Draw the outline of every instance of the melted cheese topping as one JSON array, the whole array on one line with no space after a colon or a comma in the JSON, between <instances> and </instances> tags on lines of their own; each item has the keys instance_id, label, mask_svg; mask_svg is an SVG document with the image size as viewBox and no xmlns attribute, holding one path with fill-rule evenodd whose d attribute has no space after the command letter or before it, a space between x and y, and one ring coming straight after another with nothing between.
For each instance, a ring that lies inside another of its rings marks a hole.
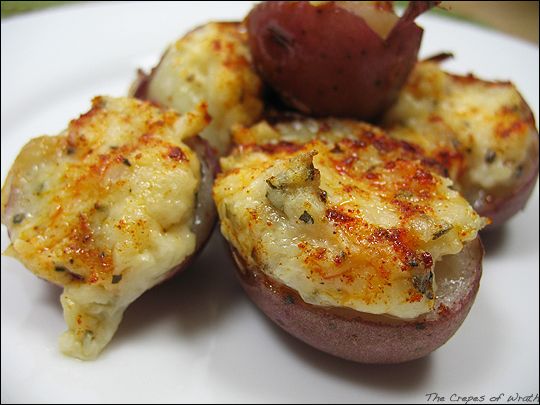
<instances>
[{"instance_id":1,"label":"melted cheese topping","mask_svg":"<svg viewBox=\"0 0 540 405\"><path fill-rule=\"evenodd\" d=\"M251 58L246 41L246 34L239 23L210 23L191 32L170 47L153 73L148 88L148 98L165 106L172 108L181 113L189 112L198 104L203 101L207 103L212 122L200 135L206 139L223 154L230 148L230 129L235 124L250 125L256 121L262 112L263 105L260 98L262 85L260 80L251 65Z\"/></svg>"},{"instance_id":2,"label":"melted cheese topping","mask_svg":"<svg viewBox=\"0 0 540 405\"><path fill-rule=\"evenodd\" d=\"M183 262L195 249L195 236L190 229L194 218L195 198L200 179L200 165L196 154L181 141L198 133L207 124L205 108L182 117L171 111L163 111L147 103L125 98L96 97L90 111L71 122L65 132L53 137L45 136L33 139L22 149L9 174L2 192L2 221L8 228L12 242L6 253L16 258L38 276L65 287L61 299L68 330L61 338L61 349L67 354L84 359L94 358L113 336L127 306L147 289L162 281L173 267Z\"/></svg>"},{"instance_id":3,"label":"melted cheese topping","mask_svg":"<svg viewBox=\"0 0 540 405\"><path fill-rule=\"evenodd\" d=\"M256 267L275 279L298 291L305 302L322 306L345 307L372 314L387 314L403 318L414 318L433 309L436 286L434 266L443 256L457 254L466 242L472 240L486 223L452 187L452 181L437 174L412 145L391 139L379 129L364 124L341 120L304 120L270 126L264 122L252 128L238 131L235 136L239 145L230 156L221 160L223 172L214 185L214 196L221 221L221 231L251 268Z\"/></svg>"},{"instance_id":4,"label":"melted cheese topping","mask_svg":"<svg viewBox=\"0 0 540 405\"><path fill-rule=\"evenodd\" d=\"M471 76L456 76L443 72L436 63L425 62L418 64L412 73L396 104L386 115L384 120L391 136L419 145L430 155L446 167L450 176L465 189L469 188L496 189L509 185L519 177L528 158L529 151L535 144L537 136L533 115L517 90L510 82L486 82Z\"/></svg>"}]
</instances>

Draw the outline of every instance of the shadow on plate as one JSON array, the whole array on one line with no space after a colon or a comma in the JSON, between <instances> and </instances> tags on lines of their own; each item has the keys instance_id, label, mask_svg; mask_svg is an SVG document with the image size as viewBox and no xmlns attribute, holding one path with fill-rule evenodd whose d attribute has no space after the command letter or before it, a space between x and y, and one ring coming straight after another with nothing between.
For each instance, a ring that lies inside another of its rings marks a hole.
<instances>
[{"instance_id":1,"label":"shadow on plate","mask_svg":"<svg viewBox=\"0 0 540 405\"><path fill-rule=\"evenodd\" d=\"M63 288L38 278L39 287L30 287L33 292L30 297L31 309L28 313L23 322L23 328L45 346L50 345L56 347L58 336L65 331L66 327L63 317L62 307L60 302L60 298ZM24 268L24 279L28 281L29 285L36 282L35 276Z\"/></svg>"},{"instance_id":2,"label":"shadow on plate","mask_svg":"<svg viewBox=\"0 0 540 405\"><path fill-rule=\"evenodd\" d=\"M354 385L361 386L369 386L376 389L397 391L402 392L415 391L428 379L432 365L431 356L408 362L399 364L382 365L362 364L342 359L320 351L306 344L275 326L271 321L266 321L272 325L268 329L273 331L278 340L291 352L308 366L317 369Z\"/></svg>"},{"instance_id":3,"label":"shadow on plate","mask_svg":"<svg viewBox=\"0 0 540 405\"><path fill-rule=\"evenodd\" d=\"M40 289L40 295L38 299L41 305L45 306L54 307L58 308L59 312L62 313L62 308L61 306L60 297L63 291L63 287L61 287L41 279L38 280L43 284L43 288Z\"/></svg>"},{"instance_id":4,"label":"shadow on plate","mask_svg":"<svg viewBox=\"0 0 540 405\"><path fill-rule=\"evenodd\" d=\"M386 391L413 392L426 385L432 373L443 374L448 373L447 378L457 384L461 385L459 381L472 383L476 375L481 381L486 371L497 367L498 357L503 350L501 337L498 331L498 318L486 296L479 294L471 312L453 337L443 346L431 354L423 358L405 363L390 365L365 365L343 360L319 351L307 345L283 331L266 318L270 328L287 349L308 365L356 385L362 385L380 389ZM467 368L467 373L456 373L452 371L463 367Z\"/></svg>"},{"instance_id":5,"label":"shadow on plate","mask_svg":"<svg viewBox=\"0 0 540 405\"><path fill-rule=\"evenodd\" d=\"M202 252L186 270L145 293L128 307L123 320L117 332L110 345L122 345L123 341L134 338L137 334L149 331L159 323L172 321L178 325L178 332L184 340L190 337L195 338L207 332L225 319L228 312L234 305L241 293L240 287L234 278L234 273L231 269L232 261L217 227L209 242Z\"/></svg>"},{"instance_id":6,"label":"shadow on plate","mask_svg":"<svg viewBox=\"0 0 540 405\"><path fill-rule=\"evenodd\" d=\"M207 334L218 325L226 320L227 316L237 303L244 298L240 287L234 276L234 265L226 244L216 227L210 240L204 249L186 270L146 292L129 306L115 335L100 357L112 352L116 346L121 347L126 341L136 339L146 332L150 332L160 323L169 323L175 325L179 335L185 340L191 338L196 339L202 335ZM24 322L25 326L43 336L42 341L53 345L57 351L57 337L66 330L60 299L63 288L43 280L36 281L35 276L20 268L22 283L40 283L39 287L32 290L35 303ZM13 265L22 267L19 263Z\"/></svg>"},{"instance_id":7,"label":"shadow on plate","mask_svg":"<svg viewBox=\"0 0 540 405\"><path fill-rule=\"evenodd\" d=\"M519 213L502 226L490 232L481 232L481 238L484 244L487 259L511 258L509 257L521 258L529 256L533 253L538 251L538 230L539 216L537 197L531 199L525 210Z\"/></svg>"},{"instance_id":8,"label":"shadow on plate","mask_svg":"<svg viewBox=\"0 0 540 405\"><path fill-rule=\"evenodd\" d=\"M505 245L508 241L508 228L507 224L488 232L481 232L480 236L485 250L485 256L490 258L499 256L503 254Z\"/></svg>"},{"instance_id":9,"label":"shadow on plate","mask_svg":"<svg viewBox=\"0 0 540 405\"><path fill-rule=\"evenodd\" d=\"M484 379L487 371L500 369L500 355L504 348L504 343L498 331L499 322L487 297L479 296L472 312L458 331L444 346L424 358L401 364L387 365L372 365L355 363L338 358L315 349L285 332L253 306L251 315L256 318L250 326L241 345L236 346L236 355L225 353L213 365L212 372L217 374L228 385L241 392L249 391L261 398L272 398L277 401L340 402L340 398L349 400L354 393L362 393L373 398L379 395L391 394L393 398L417 398L433 389L434 382L451 381L453 385L473 384Z\"/></svg>"}]
</instances>

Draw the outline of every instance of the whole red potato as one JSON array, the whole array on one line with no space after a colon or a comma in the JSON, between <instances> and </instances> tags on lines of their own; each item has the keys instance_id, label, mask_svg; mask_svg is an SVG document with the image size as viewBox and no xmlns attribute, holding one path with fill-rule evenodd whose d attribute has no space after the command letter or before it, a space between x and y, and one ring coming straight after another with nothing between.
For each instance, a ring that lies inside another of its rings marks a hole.
<instances>
[{"instance_id":1,"label":"whole red potato","mask_svg":"<svg viewBox=\"0 0 540 405\"><path fill-rule=\"evenodd\" d=\"M308 115L353 117L366 120L375 119L393 103L415 64L422 37L423 30L413 22L416 17L439 2L429 1L411 1L401 19L393 13L392 2L294 2L278 1L259 4L250 13L247 18L250 48L256 68L263 78L280 96L285 103Z\"/></svg>"}]
</instances>

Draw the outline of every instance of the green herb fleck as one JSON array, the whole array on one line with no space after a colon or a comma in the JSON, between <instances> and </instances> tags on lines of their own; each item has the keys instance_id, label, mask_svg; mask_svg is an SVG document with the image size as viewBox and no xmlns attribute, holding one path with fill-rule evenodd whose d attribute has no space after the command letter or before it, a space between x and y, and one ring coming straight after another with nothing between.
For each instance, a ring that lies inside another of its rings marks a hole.
<instances>
[{"instance_id":1,"label":"green herb fleck","mask_svg":"<svg viewBox=\"0 0 540 405\"><path fill-rule=\"evenodd\" d=\"M73 280L82 281L86 280L85 279L84 276L81 275L73 272L68 269L65 270L69 273Z\"/></svg>"},{"instance_id":2,"label":"green herb fleck","mask_svg":"<svg viewBox=\"0 0 540 405\"><path fill-rule=\"evenodd\" d=\"M116 284L120 282L122 278L122 275L113 275L112 278L112 284Z\"/></svg>"},{"instance_id":3,"label":"green herb fleck","mask_svg":"<svg viewBox=\"0 0 540 405\"><path fill-rule=\"evenodd\" d=\"M24 220L25 216L25 214L23 213L19 213L15 215L14 214L13 220L13 224L19 224Z\"/></svg>"},{"instance_id":4,"label":"green herb fleck","mask_svg":"<svg viewBox=\"0 0 540 405\"><path fill-rule=\"evenodd\" d=\"M490 164L494 162L497 156L495 151L488 149L486 153L484 158L486 163Z\"/></svg>"},{"instance_id":5,"label":"green herb fleck","mask_svg":"<svg viewBox=\"0 0 540 405\"><path fill-rule=\"evenodd\" d=\"M35 192L36 195L40 195L43 192L45 185L44 183L40 183L36 189Z\"/></svg>"},{"instance_id":6,"label":"green herb fleck","mask_svg":"<svg viewBox=\"0 0 540 405\"><path fill-rule=\"evenodd\" d=\"M433 299L432 284L433 278L433 274L430 270L427 274L420 275L416 275L412 277L412 283L416 290L425 295L429 299Z\"/></svg>"},{"instance_id":7,"label":"green herb fleck","mask_svg":"<svg viewBox=\"0 0 540 405\"><path fill-rule=\"evenodd\" d=\"M302 215L298 218L301 220L305 223L308 224L314 224L314 220L312 216L306 211L304 211Z\"/></svg>"},{"instance_id":8,"label":"green herb fleck","mask_svg":"<svg viewBox=\"0 0 540 405\"><path fill-rule=\"evenodd\" d=\"M414 197L413 193L409 190L404 189L400 190L395 194L394 198L408 200Z\"/></svg>"},{"instance_id":9,"label":"green herb fleck","mask_svg":"<svg viewBox=\"0 0 540 405\"><path fill-rule=\"evenodd\" d=\"M271 189L278 189L278 187L272 183L272 179L274 179L274 176L272 176L272 177L266 180L266 182Z\"/></svg>"},{"instance_id":10,"label":"green herb fleck","mask_svg":"<svg viewBox=\"0 0 540 405\"><path fill-rule=\"evenodd\" d=\"M55 271L58 272L65 272L66 270L66 268L62 266L58 265L56 266L55 267Z\"/></svg>"},{"instance_id":11,"label":"green herb fleck","mask_svg":"<svg viewBox=\"0 0 540 405\"><path fill-rule=\"evenodd\" d=\"M307 178L308 181L313 181L315 177L316 171L315 167L314 167L313 163L311 163L308 169L308 173Z\"/></svg>"},{"instance_id":12,"label":"green herb fleck","mask_svg":"<svg viewBox=\"0 0 540 405\"><path fill-rule=\"evenodd\" d=\"M451 230L453 227L452 225L448 225L448 226L440 230L433 234L432 239L433 240L435 240L441 237Z\"/></svg>"}]
</instances>

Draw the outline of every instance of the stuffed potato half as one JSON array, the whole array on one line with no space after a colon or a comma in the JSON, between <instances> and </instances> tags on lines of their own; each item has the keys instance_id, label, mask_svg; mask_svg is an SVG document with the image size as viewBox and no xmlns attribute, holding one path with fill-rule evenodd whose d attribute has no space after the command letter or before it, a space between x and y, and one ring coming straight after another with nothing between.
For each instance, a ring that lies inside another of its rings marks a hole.
<instances>
[{"instance_id":1,"label":"stuffed potato half","mask_svg":"<svg viewBox=\"0 0 540 405\"><path fill-rule=\"evenodd\" d=\"M426 61L417 64L400 94L397 101L383 118L383 125L392 137L412 143L422 148L425 154L445 167L446 174L452 178L459 190L480 214L491 218L492 222L488 229L492 229L503 224L525 206L538 179L539 151L539 139L534 117L529 107L514 85L508 82L496 82L482 80L472 75L462 76L446 73L435 61Z\"/></svg>"},{"instance_id":2,"label":"stuffed potato half","mask_svg":"<svg viewBox=\"0 0 540 405\"><path fill-rule=\"evenodd\" d=\"M200 134L221 154L225 154L230 148L231 128L234 124L250 125L259 119L264 105L261 98L262 83L251 64L251 57L247 44L247 37L243 24L232 22L211 22L193 30L177 40L167 48L158 64L149 74L139 73L139 77L132 86L130 93L138 98L152 101L165 107L171 108L180 113L192 111L199 103L206 102L212 121Z\"/></svg>"},{"instance_id":3,"label":"stuffed potato half","mask_svg":"<svg viewBox=\"0 0 540 405\"><path fill-rule=\"evenodd\" d=\"M250 297L268 316L293 335L322 350L344 358L366 363L396 363L422 357L438 347L451 337L465 317L475 297L481 273L482 248L476 234L486 223L454 189L451 181L438 173L439 166L425 159L412 145L392 139L380 130L366 124L342 120L313 120L307 119L272 125L263 122L249 129L241 129L234 134L238 145L229 157L222 159L222 171L213 187L223 235L230 243L239 268L239 278Z\"/></svg>"},{"instance_id":4,"label":"stuffed potato half","mask_svg":"<svg viewBox=\"0 0 540 405\"><path fill-rule=\"evenodd\" d=\"M216 171L217 161L210 149L197 135L209 122L204 104L195 111L181 116L172 111L162 110L148 103L126 98L95 97L90 111L71 121L67 129L57 136L42 136L28 142L15 160L2 190L2 223L6 225L12 243L5 253L15 258L39 277L64 287L61 300L68 329L60 338L60 348L64 353L82 359L94 359L112 338L128 305L148 289L179 271L204 244L215 222L215 212L211 197L211 185Z\"/></svg>"},{"instance_id":5,"label":"stuffed potato half","mask_svg":"<svg viewBox=\"0 0 540 405\"><path fill-rule=\"evenodd\" d=\"M427 155L443 165L459 190L480 214L491 218L492 222L488 229L493 229L503 224L525 206L538 178L538 133L531 110L512 83L481 80L473 75L459 76L442 71L437 63L449 56L439 55L426 62L416 63L423 30L413 22L415 17L439 2L411 1L400 19L393 11L392 2L263 2L255 7L246 19L253 61L260 75L289 106L309 116L358 118L383 125L391 135L422 147Z\"/></svg>"}]
</instances>

